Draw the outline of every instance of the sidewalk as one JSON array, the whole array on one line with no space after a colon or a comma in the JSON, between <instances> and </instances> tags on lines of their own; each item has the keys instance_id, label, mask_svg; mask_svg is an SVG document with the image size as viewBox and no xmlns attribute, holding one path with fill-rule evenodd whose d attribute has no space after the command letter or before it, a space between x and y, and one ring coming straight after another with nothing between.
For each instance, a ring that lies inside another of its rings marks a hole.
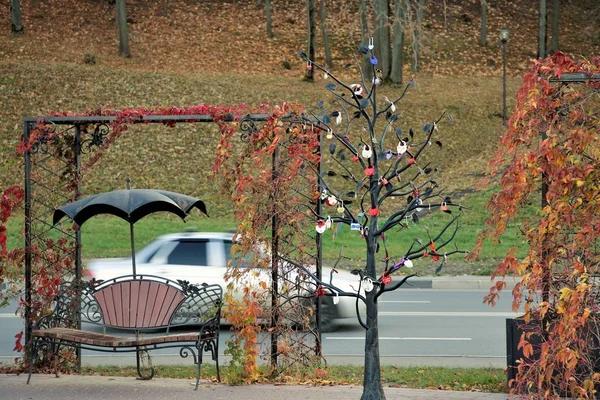
<instances>
[{"instance_id":1,"label":"sidewalk","mask_svg":"<svg viewBox=\"0 0 600 400\"><path fill-rule=\"evenodd\" d=\"M173 379L154 379L150 381L140 381L133 378L93 376L80 376L66 375L56 378L52 375L33 375L30 384L26 385L27 375L0 375L0 398L4 400L79 400L83 399L94 400L142 399L147 400L185 400L189 399L216 400L234 399L255 400L308 400L315 399L358 400L362 393L362 388L355 386L325 386L321 387L292 385L266 385L258 384L246 386L232 386L201 381L197 392L193 390L195 380ZM391 400L494 400L508 399L509 395L474 392L465 392L394 388L385 388L386 399Z\"/></svg>"}]
</instances>

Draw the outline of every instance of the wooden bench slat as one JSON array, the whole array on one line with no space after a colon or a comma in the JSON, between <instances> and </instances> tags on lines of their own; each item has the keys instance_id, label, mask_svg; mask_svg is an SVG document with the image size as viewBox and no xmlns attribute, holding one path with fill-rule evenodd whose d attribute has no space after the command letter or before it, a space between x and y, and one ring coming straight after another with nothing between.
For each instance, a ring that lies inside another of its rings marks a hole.
<instances>
[{"instance_id":1,"label":"wooden bench slat","mask_svg":"<svg viewBox=\"0 0 600 400\"><path fill-rule=\"evenodd\" d=\"M124 328L144 328L168 326L175 311L185 299L184 294L178 289L160 282L148 281L141 280L116 283L96 291L94 296L102 311L105 324L109 326Z\"/></svg>"},{"instance_id":2,"label":"wooden bench slat","mask_svg":"<svg viewBox=\"0 0 600 400\"><path fill-rule=\"evenodd\" d=\"M151 337L133 338L108 335L68 328L50 328L48 329L31 331L34 337L41 337L50 339L63 340L75 343L95 345L105 347L122 347L145 346L157 343L196 341L199 339L199 333L193 333L166 335Z\"/></svg>"},{"instance_id":3,"label":"wooden bench slat","mask_svg":"<svg viewBox=\"0 0 600 400\"><path fill-rule=\"evenodd\" d=\"M114 299L113 302L115 310L115 316L116 326L120 327L124 326L123 321L123 312L124 304L122 296L122 288L125 283L120 283L122 284L111 285L112 293Z\"/></svg>"}]
</instances>

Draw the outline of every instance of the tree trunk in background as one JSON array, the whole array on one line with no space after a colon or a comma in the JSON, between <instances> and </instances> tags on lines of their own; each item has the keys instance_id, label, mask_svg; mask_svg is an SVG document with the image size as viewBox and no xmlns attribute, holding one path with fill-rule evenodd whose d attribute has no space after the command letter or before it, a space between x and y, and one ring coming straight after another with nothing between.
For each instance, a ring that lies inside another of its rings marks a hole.
<instances>
[{"instance_id":1,"label":"tree trunk in background","mask_svg":"<svg viewBox=\"0 0 600 400\"><path fill-rule=\"evenodd\" d=\"M24 28L21 21L21 17L20 0L11 0L10 5L11 29L11 33L16 34L24 34Z\"/></svg>"},{"instance_id":2,"label":"tree trunk in background","mask_svg":"<svg viewBox=\"0 0 600 400\"><path fill-rule=\"evenodd\" d=\"M403 71L404 59L403 55L404 45L404 30L407 22L406 19L406 8L408 5L408 0L395 0L395 4L393 28L394 39L393 37L392 54L391 81L396 84L403 84Z\"/></svg>"},{"instance_id":3,"label":"tree trunk in background","mask_svg":"<svg viewBox=\"0 0 600 400\"><path fill-rule=\"evenodd\" d=\"M315 0L307 0L308 27L308 44L307 55L310 60L315 60L316 34L316 13ZM307 65L306 71L304 79L310 81L314 81L314 69L311 65Z\"/></svg>"},{"instance_id":4,"label":"tree trunk in background","mask_svg":"<svg viewBox=\"0 0 600 400\"><path fill-rule=\"evenodd\" d=\"M325 0L320 0L320 18L321 30L323 41L323 45L325 53L325 60L328 67L331 68L333 64L332 58L327 29L327 21L326 23L327 15L327 11L325 3Z\"/></svg>"},{"instance_id":5,"label":"tree trunk in background","mask_svg":"<svg viewBox=\"0 0 600 400\"><path fill-rule=\"evenodd\" d=\"M361 37L363 46L367 46L369 41L370 36L368 21L367 4L367 0L360 0L359 7L360 18L361 24ZM370 59L369 55L363 55L363 73L365 80L369 81L373 78L372 71L370 67Z\"/></svg>"},{"instance_id":6,"label":"tree trunk in background","mask_svg":"<svg viewBox=\"0 0 600 400\"><path fill-rule=\"evenodd\" d=\"M270 0L265 0L265 7L266 25L266 29L268 38L273 38L272 24L271 13L271 4Z\"/></svg>"},{"instance_id":7,"label":"tree trunk in background","mask_svg":"<svg viewBox=\"0 0 600 400\"><path fill-rule=\"evenodd\" d=\"M447 29L447 0L443 0L443 9L444 27L444 31L448 30Z\"/></svg>"},{"instance_id":8,"label":"tree trunk in background","mask_svg":"<svg viewBox=\"0 0 600 400\"><path fill-rule=\"evenodd\" d=\"M549 49L550 53L554 53L559 50L559 32L560 10L560 0L553 0L552 14L551 31L551 41Z\"/></svg>"},{"instance_id":9,"label":"tree trunk in background","mask_svg":"<svg viewBox=\"0 0 600 400\"><path fill-rule=\"evenodd\" d=\"M387 79L389 77L391 68L390 51L389 3L389 0L374 0L374 20L373 24L374 28L374 43L375 47L374 51L379 62L376 67L376 68L381 70L381 76L383 80Z\"/></svg>"},{"instance_id":10,"label":"tree trunk in background","mask_svg":"<svg viewBox=\"0 0 600 400\"><path fill-rule=\"evenodd\" d=\"M126 0L116 0L116 19L118 28L119 36L119 55L123 57L131 57L131 54L129 44L129 36L127 22Z\"/></svg>"},{"instance_id":11,"label":"tree trunk in background","mask_svg":"<svg viewBox=\"0 0 600 400\"><path fill-rule=\"evenodd\" d=\"M546 0L540 0L539 13L539 22L538 45L538 51L537 58L546 58L546 37L547 15L547 4Z\"/></svg>"},{"instance_id":12,"label":"tree trunk in background","mask_svg":"<svg viewBox=\"0 0 600 400\"><path fill-rule=\"evenodd\" d=\"M425 0L419 0L416 11L416 21L415 28L413 36L414 40L413 47L413 51L414 51L411 70L414 72L418 72L419 68L422 33L422 22L425 6Z\"/></svg>"},{"instance_id":13,"label":"tree trunk in background","mask_svg":"<svg viewBox=\"0 0 600 400\"><path fill-rule=\"evenodd\" d=\"M480 33L479 44L482 46L486 46L487 42L487 0L481 0L481 24Z\"/></svg>"}]
</instances>

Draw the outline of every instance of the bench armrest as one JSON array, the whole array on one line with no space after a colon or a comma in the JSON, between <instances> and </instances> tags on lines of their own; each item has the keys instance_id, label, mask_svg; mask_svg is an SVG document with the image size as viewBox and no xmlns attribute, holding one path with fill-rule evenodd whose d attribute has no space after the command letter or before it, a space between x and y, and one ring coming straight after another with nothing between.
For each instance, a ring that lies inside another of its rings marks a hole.
<instances>
[{"instance_id":1,"label":"bench armrest","mask_svg":"<svg viewBox=\"0 0 600 400\"><path fill-rule=\"evenodd\" d=\"M87 294L90 287L91 283L83 281L71 281L65 282L60 286L58 294L55 296L51 312L43 316L33 325L33 329L43 329L62 326L67 327L75 327L80 320L80 310L87 301L81 299L88 298Z\"/></svg>"}]
</instances>

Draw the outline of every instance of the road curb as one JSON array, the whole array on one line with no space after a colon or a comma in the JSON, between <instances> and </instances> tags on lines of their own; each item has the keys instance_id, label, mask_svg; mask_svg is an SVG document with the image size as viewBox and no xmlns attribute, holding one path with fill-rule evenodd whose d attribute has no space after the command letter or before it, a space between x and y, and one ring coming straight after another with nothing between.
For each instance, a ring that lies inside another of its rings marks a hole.
<instances>
[{"instance_id":1,"label":"road curb","mask_svg":"<svg viewBox=\"0 0 600 400\"><path fill-rule=\"evenodd\" d=\"M428 289L451 290L488 290L495 285L501 279L492 280L490 276L479 276L466 275L462 276L416 277L408 280L406 284L401 288L406 289ZM512 290L519 280L513 277L507 277L505 280L506 286L503 290Z\"/></svg>"}]
</instances>

